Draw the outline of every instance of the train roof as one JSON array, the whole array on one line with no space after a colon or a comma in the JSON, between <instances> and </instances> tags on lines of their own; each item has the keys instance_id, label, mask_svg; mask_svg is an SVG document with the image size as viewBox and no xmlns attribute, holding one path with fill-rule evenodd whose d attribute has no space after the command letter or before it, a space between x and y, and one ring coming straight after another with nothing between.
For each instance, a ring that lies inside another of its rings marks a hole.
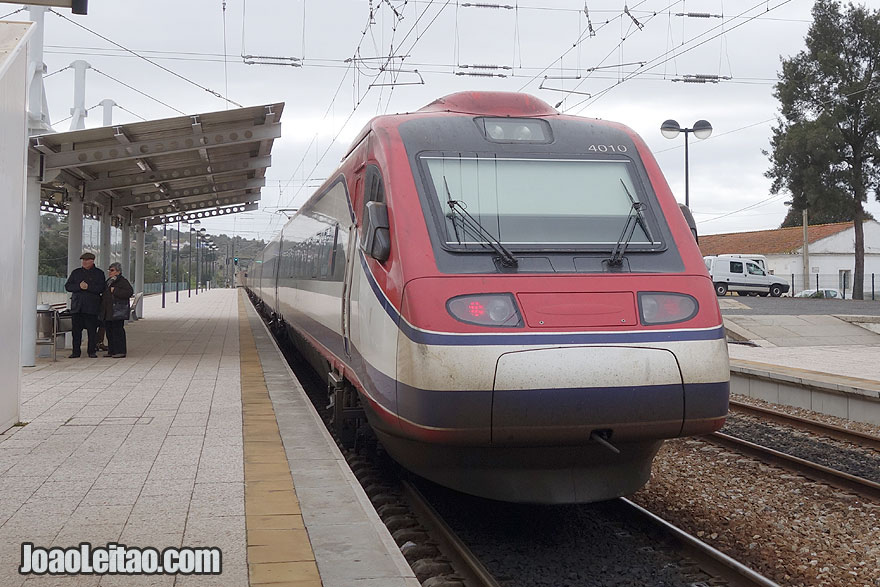
<instances>
[{"instance_id":1,"label":"train roof","mask_svg":"<svg viewBox=\"0 0 880 587\"><path fill-rule=\"evenodd\" d=\"M559 111L537 97L524 93L488 91L466 91L451 94L437 99L414 112L407 112L398 114L378 116L371 119L357 135L346 152L342 159L347 158L372 130L379 120L392 120L399 117L426 114L450 113L483 116L536 117L559 116Z\"/></svg>"}]
</instances>

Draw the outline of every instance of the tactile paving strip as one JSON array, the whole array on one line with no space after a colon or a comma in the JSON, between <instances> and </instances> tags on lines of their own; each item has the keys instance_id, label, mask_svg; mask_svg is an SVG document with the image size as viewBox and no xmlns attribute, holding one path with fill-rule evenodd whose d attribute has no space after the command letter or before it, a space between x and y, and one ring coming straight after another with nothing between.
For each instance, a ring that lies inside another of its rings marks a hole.
<instances>
[{"instance_id":1,"label":"tactile paving strip","mask_svg":"<svg viewBox=\"0 0 880 587\"><path fill-rule=\"evenodd\" d=\"M290 470L245 307L246 300L239 295L241 383L245 469L245 503L247 534L247 553L250 585L287 585L301 587L318 587L322 585L311 544L304 525Z\"/></svg>"}]
</instances>

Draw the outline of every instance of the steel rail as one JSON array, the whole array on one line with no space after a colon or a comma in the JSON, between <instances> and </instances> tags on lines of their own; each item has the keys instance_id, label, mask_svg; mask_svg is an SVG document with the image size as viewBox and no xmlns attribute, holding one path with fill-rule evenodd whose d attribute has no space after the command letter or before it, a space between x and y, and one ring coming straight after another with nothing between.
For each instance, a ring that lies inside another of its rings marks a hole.
<instances>
[{"instance_id":1,"label":"steel rail","mask_svg":"<svg viewBox=\"0 0 880 587\"><path fill-rule=\"evenodd\" d=\"M771 409L752 405L730 400L730 406L732 410L746 414L766 419L778 423L793 426L817 434L823 435L836 440L848 442L880 451L880 437L847 429L842 427L788 414Z\"/></svg>"},{"instance_id":2,"label":"steel rail","mask_svg":"<svg viewBox=\"0 0 880 587\"><path fill-rule=\"evenodd\" d=\"M835 487L849 491L873 500L880 500L880 483L875 482L840 471L763 446L719 432L715 432L703 438L710 442L749 455L769 464L779 466L797 473L814 480L827 483Z\"/></svg>"},{"instance_id":3,"label":"steel rail","mask_svg":"<svg viewBox=\"0 0 880 587\"><path fill-rule=\"evenodd\" d=\"M645 522L658 529L678 545L685 555L697 562L703 570L725 580L728 584L734 587L779 587L778 584L743 564L645 509L626 498L619 498L615 501L620 505L627 515L641 522Z\"/></svg>"},{"instance_id":4,"label":"steel rail","mask_svg":"<svg viewBox=\"0 0 880 587\"><path fill-rule=\"evenodd\" d=\"M440 516L423 495L410 481L405 479L401 481L405 497L420 520L433 536L441 541L440 548L441 552L450 558L454 569L458 572L465 574L465 583L470 587L502 587L480 561L458 537Z\"/></svg>"}]
</instances>

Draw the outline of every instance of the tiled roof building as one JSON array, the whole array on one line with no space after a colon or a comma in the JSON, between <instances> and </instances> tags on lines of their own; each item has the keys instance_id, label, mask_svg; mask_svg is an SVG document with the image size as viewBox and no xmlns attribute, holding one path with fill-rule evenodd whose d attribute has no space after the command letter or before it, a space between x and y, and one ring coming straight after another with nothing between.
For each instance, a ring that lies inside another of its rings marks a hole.
<instances>
[{"instance_id":1,"label":"tiled roof building","mask_svg":"<svg viewBox=\"0 0 880 587\"><path fill-rule=\"evenodd\" d=\"M699 246L704 256L737 253L772 255L779 254L792 254L800 251L803 243L803 230L801 226L769 230L709 235L699 235ZM808 226L808 241L812 243L836 234L853 227L852 221L831 224L813 225Z\"/></svg>"}]
</instances>

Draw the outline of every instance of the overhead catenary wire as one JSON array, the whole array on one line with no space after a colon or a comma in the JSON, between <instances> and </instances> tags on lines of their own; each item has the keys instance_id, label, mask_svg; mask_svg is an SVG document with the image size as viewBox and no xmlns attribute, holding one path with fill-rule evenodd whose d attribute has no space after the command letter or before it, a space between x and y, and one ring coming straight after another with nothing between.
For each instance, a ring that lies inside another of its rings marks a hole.
<instances>
[{"instance_id":1,"label":"overhead catenary wire","mask_svg":"<svg viewBox=\"0 0 880 587\"><path fill-rule=\"evenodd\" d=\"M223 58L224 70L224 93L228 95L228 70L227 45L226 9L227 5L226 0L221 0L222 12L223 46L223 52L224 60ZM228 99L225 103L227 110L229 105Z\"/></svg>"},{"instance_id":2,"label":"overhead catenary wire","mask_svg":"<svg viewBox=\"0 0 880 587\"><path fill-rule=\"evenodd\" d=\"M765 2L763 1L739 13L738 17L744 17L744 20L725 30L723 26L725 21L718 25L691 39L687 43L692 43L720 27L722 31L683 49L679 47L670 50L652 59L642 68L629 74L619 81L570 107L568 110L584 106L574 114L578 114L618 86L652 69L656 68L670 60L689 52L713 40L757 19L766 13L759 13L748 17L743 16L759 8ZM791 2L793 0L782 0L774 6L767 6L766 12L775 10Z\"/></svg>"},{"instance_id":3,"label":"overhead catenary wire","mask_svg":"<svg viewBox=\"0 0 880 587\"><path fill-rule=\"evenodd\" d=\"M434 76L455 76L456 63L422 62L407 61L408 65L418 68L419 73ZM352 59L320 59L315 58L302 62L302 68L349 69ZM55 54L133 58L129 55L95 52L92 48L82 47L83 51L77 51L69 49L62 51L54 51L48 48L45 53ZM726 81L727 84L760 85L771 85L777 82L778 78L746 78L740 77ZM524 72L545 71L540 65L535 67L519 66L506 73L509 78L537 79L530 73L526 74L517 73L517 70ZM223 63L223 54L216 54L193 54L197 55L216 55L216 58L188 57L158 57L158 59L173 60L196 61ZM597 66L589 68L580 68L581 71L594 71L591 79L620 79L617 75L605 75L594 72L599 70L619 66L619 64L604 66ZM365 63L366 57L361 57L358 66L359 73L366 75L365 70L379 71L381 66L371 67ZM640 77L647 79L654 77L663 78L663 73L644 72ZM559 71L577 73L578 67L560 67ZM64 46L48 46L46 47L64 48ZM644 62L632 62L637 65ZM229 55L234 58L238 55ZM382 59L388 58L384 55Z\"/></svg>"},{"instance_id":4,"label":"overhead catenary wire","mask_svg":"<svg viewBox=\"0 0 880 587\"><path fill-rule=\"evenodd\" d=\"M115 107L116 107L138 118L143 121L146 121L146 118L114 102ZM57 121L53 124L57 125L61 124L73 118L73 114L63 119ZM86 109L86 111L90 111L102 105L100 102Z\"/></svg>"},{"instance_id":5,"label":"overhead catenary wire","mask_svg":"<svg viewBox=\"0 0 880 587\"><path fill-rule=\"evenodd\" d=\"M532 77L517 90L522 91L530 84L550 70L568 54L578 48L580 44L586 40L595 36L595 32L604 28L612 22L624 17L623 11L614 11L618 14L614 17L597 26L595 31L592 28L585 32L582 32L578 39L560 55L549 64ZM642 0L630 11L646 3L649 0ZM589 34L591 30L593 34Z\"/></svg>"},{"instance_id":6,"label":"overhead catenary wire","mask_svg":"<svg viewBox=\"0 0 880 587\"><path fill-rule=\"evenodd\" d=\"M2 16L0 16L0 20L4 20L9 17L14 15L27 9L26 8L25 6L14 11Z\"/></svg>"},{"instance_id":7,"label":"overhead catenary wire","mask_svg":"<svg viewBox=\"0 0 880 587\"><path fill-rule=\"evenodd\" d=\"M363 94L358 97L354 107L336 134L331 140L309 174L310 177L316 170L336 141L345 129L372 88L368 85ZM447 0L433 18L414 41L408 50L402 50L401 54L408 54L428 28L429 29L439 16L448 6L452 0ZM413 24L398 46L403 48L403 45L418 25L429 9L435 0L431 0ZM300 188L289 198L283 207L289 206L296 198L303 188ZM306 152L297 169L301 166L308 154L308 148ZM393 55L389 55L386 61L386 66L390 61ZM374 80L378 78L381 72L373 77ZM367 31L365 30L361 40L361 43ZM296 173L295 171L290 180L292 180ZM361 47L359 42L358 49Z\"/></svg>"},{"instance_id":8,"label":"overhead catenary wire","mask_svg":"<svg viewBox=\"0 0 880 587\"><path fill-rule=\"evenodd\" d=\"M216 91L206 87L140 54L77 22L50 8L49 11L64 20L73 24L115 46L164 71L221 99L233 104L238 107L244 107L239 103L234 101Z\"/></svg>"},{"instance_id":9,"label":"overhead catenary wire","mask_svg":"<svg viewBox=\"0 0 880 587\"><path fill-rule=\"evenodd\" d=\"M783 198L788 197L784 194L776 194L757 202L733 211L722 214L705 220L700 220L701 224L714 221L723 218L764 205L768 204Z\"/></svg>"},{"instance_id":10,"label":"overhead catenary wire","mask_svg":"<svg viewBox=\"0 0 880 587\"><path fill-rule=\"evenodd\" d=\"M96 68L92 67L91 70L136 92L182 115L186 115L186 113L157 98L110 75Z\"/></svg>"}]
</instances>

